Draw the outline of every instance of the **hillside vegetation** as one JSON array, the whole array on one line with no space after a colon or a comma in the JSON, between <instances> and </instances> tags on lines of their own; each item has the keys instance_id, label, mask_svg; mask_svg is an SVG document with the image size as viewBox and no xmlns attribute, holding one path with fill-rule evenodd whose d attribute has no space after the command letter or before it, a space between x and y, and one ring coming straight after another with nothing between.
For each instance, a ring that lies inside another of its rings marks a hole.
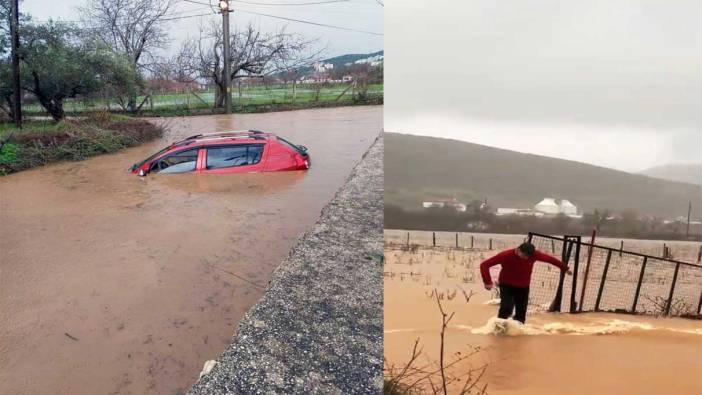
<instances>
[{"instance_id":1,"label":"hillside vegetation","mask_svg":"<svg viewBox=\"0 0 702 395\"><path fill-rule=\"evenodd\" d=\"M530 208L541 199L547 196L559 199L568 199L578 206L579 212L590 212L596 209L608 209L612 212L635 210L639 213L671 218L687 214L688 202L693 201L693 218L702 218L702 186L639 175L572 161L521 153L453 140L393 133L387 133L385 152L385 205L410 210L418 210L424 200L454 197L461 201L487 198L490 207L517 207Z\"/></svg>"}]
</instances>

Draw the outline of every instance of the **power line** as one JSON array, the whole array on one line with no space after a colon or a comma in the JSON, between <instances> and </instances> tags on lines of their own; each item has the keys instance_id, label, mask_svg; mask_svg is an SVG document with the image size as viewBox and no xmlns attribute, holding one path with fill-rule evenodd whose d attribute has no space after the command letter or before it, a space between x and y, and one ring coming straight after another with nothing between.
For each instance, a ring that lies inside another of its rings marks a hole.
<instances>
[{"instance_id":1,"label":"power line","mask_svg":"<svg viewBox=\"0 0 702 395\"><path fill-rule=\"evenodd\" d=\"M210 2L206 3L201 1L187 0L182 0L182 1L195 4L204 5L214 8L214 5Z\"/></svg>"},{"instance_id":2,"label":"power line","mask_svg":"<svg viewBox=\"0 0 702 395\"><path fill-rule=\"evenodd\" d=\"M42 24L47 23L72 23L83 24L90 23L89 21L79 20L30 20L25 22L26 23ZM213 13L207 13L203 14L184 15L158 19L161 21L169 21L174 20L191 18L203 16L210 16L215 14ZM171 14L166 14L166 16L173 15L183 14L185 11L181 12L175 12ZM121 24L117 26L131 26L128 24ZM195 10L191 10L190 13Z\"/></svg>"},{"instance_id":3,"label":"power line","mask_svg":"<svg viewBox=\"0 0 702 395\"><path fill-rule=\"evenodd\" d=\"M254 5L273 6L295 6L318 5L324 4L339 3L348 2L351 0L335 0L313 1L308 2L288 3L270 3L258 2L242 0L229 0L230 2L234 2ZM195 4L205 5L212 6L212 3L206 3L201 1L189 0L183 0L183 1Z\"/></svg>"},{"instance_id":4,"label":"power line","mask_svg":"<svg viewBox=\"0 0 702 395\"><path fill-rule=\"evenodd\" d=\"M175 11L170 13L164 14L164 18L159 20L172 20L182 18L187 18L199 16L202 16L202 14L192 15L181 15L187 13L200 11L198 10L186 10L182 11ZM29 23L40 24L53 22L56 23L79 23L77 24L85 23L89 23L89 21L81 20L64 20L60 19L54 20L36 20L30 19L24 23ZM210 15L215 14L214 10L212 14L205 14Z\"/></svg>"},{"instance_id":5,"label":"power line","mask_svg":"<svg viewBox=\"0 0 702 395\"><path fill-rule=\"evenodd\" d=\"M243 13L267 17L277 19L300 23L323 27L366 34L379 36L383 36L383 33L380 33L369 31L351 28L333 25L298 19L290 18L258 12L242 10L231 11L235 13ZM214 15L211 13L201 13L203 14L187 15L159 19L162 21L169 21ZM67 23L87 23L84 21L71 21L61 20L52 22ZM31 23L45 23L50 21L31 21ZM200 4L206 5L204 2Z\"/></svg>"},{"instance_id":6,"label":"power line","mask_svg":"<svg viewBox=\"0 0 702 395\"><path fill-rule=\"evenodd\" d=\"M267 14L250 11L241 10L237 10L233 13L243 13L256 15L279 19L295 22L307 24L335 29L355 32L374 35L383 36L383 34L381 33L374 32L344 27L320 23L309 21L290 18Z\"/></svg>"},{"instance_id":7,"label":"power line","mask_svg":"<svg viewBox=\"0 0 702 395\"><path fill-rule=\"evenodd\" d=\"M320 1L314 2L292 3L266 3L254 2L242 0L231 0L229 1L248 4L258 5L273 6L298 6L315 5L335 3L349 2L349 0L336 0Z\"/></svg>"},{"instance_id":8,"label":"power line","mask_svg":"<svg viewBox=\"0 0 702 395\"><path fill-rule=\"evenodd\" d=\"M159 19L162 21L167 21L183 19L198 17L205 16L211 16L214 14L212 13L206 13L202 14L190 15L176 17Z\"/></svg>"}]
</instances>

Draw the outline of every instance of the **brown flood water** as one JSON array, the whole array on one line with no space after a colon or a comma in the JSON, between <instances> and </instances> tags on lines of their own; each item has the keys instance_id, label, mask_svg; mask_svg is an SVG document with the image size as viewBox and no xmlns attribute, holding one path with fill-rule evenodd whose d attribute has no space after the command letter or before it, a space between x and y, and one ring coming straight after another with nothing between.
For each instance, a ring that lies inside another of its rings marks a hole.
<instances>
[{"instance_id":1,"label":"brown flood water","mask_svg":"<svg viewBox=\"0 0 702 395\"><path fill-rule=\"evenodd\" d=\"M384 293L385 356L389 363L400 366L409 359L415 338L419 338L424 350L419 365L438 360L441 316L431 292L436 289L445 296L442 303L447 313L456 312L446 332L446 361L451 361L455 352L465 353L473 346L480 346L484 351L452 369L454 375L488 363L482 383L488 383L488 393L493 395L632 394L641 395L668 394L689 395L702 393L702 321L674 318L659 318L603 313L588 313L579 315L546 313L529 315L526 329L516 330L508 336L496 336L488 321L497 314L497 305L485 304L494 296L482 288L476 267L457 268L457 260L443 259L438 255L423 261L402 251L386 249ZM477 251L475 263L496 252ZM477 293L467 303L462 291ZM462 382L449 390L457 394Z\"/></svg>"},{"instance_id":2,"label":"brown flood water","mask_svg":"<svg viewBox=\"0 0 702 395\"><path fill-rule=\"evenodd\" d=\"M184 392L197 378L205 360L216 358L229 341L240 318L260 297L273 270L295 242L313 223L382 128L382 106L226 116L205 116L155 120L171 128L164 140L81 162L55 164L0 178L0 394L167 394ZM172 141L195 133L248 128L271 131L309 148L313 165L310 171L232 175L151 175L142 179L125 171L129 166Z\"/></svg>"}]
</instances>

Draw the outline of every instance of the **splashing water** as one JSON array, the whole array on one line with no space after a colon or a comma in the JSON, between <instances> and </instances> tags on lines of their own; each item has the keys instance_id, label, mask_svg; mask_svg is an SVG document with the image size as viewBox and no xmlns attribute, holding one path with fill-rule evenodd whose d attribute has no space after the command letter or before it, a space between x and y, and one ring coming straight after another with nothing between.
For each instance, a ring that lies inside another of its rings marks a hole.
<instances>
[{"instance_id":1,"label":"splashing water","mask_svg":"<svg viewBox=\"0 0 702 395\"><path fill-rule=\"evenodd\" d=\"M469 329L472 334L515 336L544 335L555 335L559 334L568 335L602 335L627 333L637 331L664 330L692 334L702 334L702 329L682 329L663 327L656 327L651 324L645 323L640 323L616 319L585 324L566 322L554 322L539 324L521 324L520 322L509 319L502 319L495 317L489 319L485 326Z\"/></svg>"}]
</instances>

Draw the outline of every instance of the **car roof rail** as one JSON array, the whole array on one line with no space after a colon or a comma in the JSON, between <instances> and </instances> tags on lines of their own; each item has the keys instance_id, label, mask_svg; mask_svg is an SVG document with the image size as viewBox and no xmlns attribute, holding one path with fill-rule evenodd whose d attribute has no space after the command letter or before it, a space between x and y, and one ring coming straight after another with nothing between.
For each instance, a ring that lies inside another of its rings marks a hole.
<instances>
[{"instance_id":1,"label":"car roof rail","mask_svg":"<svg viewBox=\"0 0 702 395\"><path fill-rule=\"evenodd\" d=\"M174 142L173 145L177 145L186 143L192 140L208 137L218 137L216 136L226 137L226 135L236 134L237 135L251 135L251 139L252 138L259 140L265 139L261 136L256 135L263 135L268 133L258 130L239 130L237 131L227 131L208 133L202 133L190 136L178 141Z\"/></svg>"}]
</instances>

